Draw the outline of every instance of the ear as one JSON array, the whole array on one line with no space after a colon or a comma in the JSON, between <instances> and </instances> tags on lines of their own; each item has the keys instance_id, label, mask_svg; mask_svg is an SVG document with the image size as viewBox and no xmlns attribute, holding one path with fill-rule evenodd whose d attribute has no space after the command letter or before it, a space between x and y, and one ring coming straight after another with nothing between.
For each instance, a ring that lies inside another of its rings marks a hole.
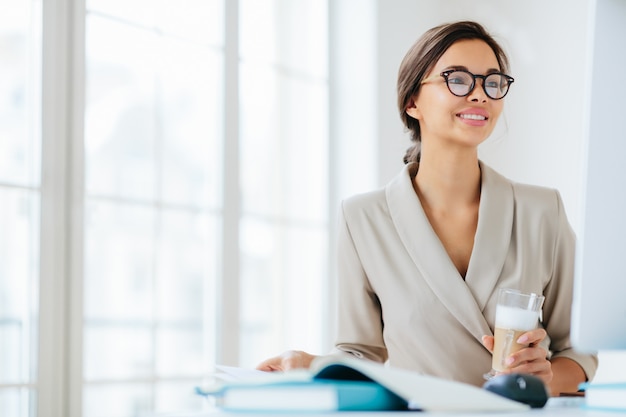
<instances>
[{"instance_id":1,"label":"ear","mask_svg":"<svg viewBox=\"0 0 626 417\"><path fill-rule=\"evenodd\" d=\"M411 97L405 109L405 111L408 115L417 120L421 120L421 113L418 108L415 101L415 96Z\"/></svg>"}]
</instances>

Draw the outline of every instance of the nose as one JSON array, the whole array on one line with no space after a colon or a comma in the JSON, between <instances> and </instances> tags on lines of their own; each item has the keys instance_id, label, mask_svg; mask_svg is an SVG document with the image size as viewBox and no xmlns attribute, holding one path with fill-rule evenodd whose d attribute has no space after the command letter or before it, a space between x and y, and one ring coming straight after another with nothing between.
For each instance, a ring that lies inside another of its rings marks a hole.
<instances>
[{"instance_id":1,"label":"nose","mask_svg":"<svg viewBox=\"0 0 626 417\"><path fill-rule=\"evenodd\" d=\"M487 102L488 97L485 92L483 87L484 79L480 79L476 78L473 88L467 96L469 101L476 102Z\"/></svg>"}]
</instances>

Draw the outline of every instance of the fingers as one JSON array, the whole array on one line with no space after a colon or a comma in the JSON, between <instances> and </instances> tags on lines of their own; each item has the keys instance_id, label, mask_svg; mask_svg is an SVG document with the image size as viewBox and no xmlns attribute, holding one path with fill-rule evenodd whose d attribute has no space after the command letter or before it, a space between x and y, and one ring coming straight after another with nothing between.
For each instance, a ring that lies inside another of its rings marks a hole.
<instances>
[{"instance_id":1,"label":"fingers","mask_svg":"<svg viewBox=\"0 0 626 417\"><path fill-rule=\"evenodd\" d=\"M539 346L546 336L547 334L545 330L541 328L539 328L527 332L523 334L517 339L517 343L529 346L510 355L505 362L509 367L518 366L524 363L529 363L539 361L543 361L547 362L547 353L543 348Z\"/></svg>"},{"instance_id":2,"label":"fingers","mask_svg":"<svg viewBox=\"0 0 626 417\"><path fill-rule=\"evenodd\" d=\"M280 356L278 356L266 360L257 365L256 368L258 370L270 372L278 371L282 371L283 370L282 365L282 361Z\"/></svg>"},{"instance_id":3,"label":"fingers","mask_svg":"<svg viewBox=\"0 0 626 417\"><path fill-rule=\"evenodd\" d=\"M510 355L505 362L509 367L518 367L524 364L528 364L538 362L545 362L549 364L546 358L548 353L543 348L539 346L546 336L547 334L543 328L538 328L522 334L517 340L517 343L529 346Z\"/></svg>"},{"instance_id":4,"label":"fingers","mask_svg":"<svg viewBox=\"0 0 626 417\"><path fill-rule=\"evenodd\" d=\"M527 332L523 334L518 338L517 343L522 344L532 345L536 345L543 341L547 335L547 332L542 328L538 328Z\"/></svg>"},{"instance_id":5,"label":"fingers","mask_svg":"<svg viewBox=\"0 0 626 417\"><path fill-rule=\"evenodd\" d=\"M547 359L547 351L539 345L547 335L546 331L542 328L538 328L522 334L517 340L517 343L529 346L509 355L505 362L507 369L502 373L522 373L534 375L542 379L545 383L549 383L553 377L551 364ZM488 348L494 346L488 344L493 342L485 339L489 336L482 336L483 344Z\"/></svg>"},{"instance_id":6,"label":"fingers","mask_svg":"<svg viewBox=\"0 0 626 417\"><path fill-rule=\"evenodd\" d=\"M540 378L545 384L549 384L553 380L553 375L551 363L545 359L538 360L527 362L523 362L518 364L515 362L503 373L515 373L530 374Z\"/></svg>"},{"instance_id":7,"label":"fingers","mask_svg":"<svg viewBox=\"0 0 626 417\"><path fill-rule=\"evenodd\" d=\"M534 375L542 379L545 383L549 383L553 377L551 362L546 359L547 352L541 347L536 346L530 346L510 355L505 362L508 368L504 373L522 373Z\"/></svg>"},{"instance_id":8,"label":"fingers","mask_svg":"<svg viewBox=\"0 0 626 417\"><path fill-rule=\"evenodd\" d=\"M549 362L546 358L546 352L543 348L539 347L529 347L521 350L512 354L506 359L505 364L510 368L517 367L529 364L549 364Z\"/></svg>"},{"instance_id":9,"label":"fingers","mask_svg":"<svg viewBox=\"0 0 626 417\"><path fill-rule=\"evenodd\" d=\"M485 335L483 336L482 337L482 342L485 348L492 353L493 353L494 343L494 337L492 336Z\"/></svg>"},{"instance_id":10,"label":"fingers","mask_svg":"<svg viewBox=\"0 0 626 417\"><path fill-rule=\"evenodd\" d=\"M302 351L289 350L278 356L266 360L257 365L256 369L259 370L272 372L277 371L284 371L301 368L308 368L315 357L315 356Z\"/></svg>"}]
</instances>

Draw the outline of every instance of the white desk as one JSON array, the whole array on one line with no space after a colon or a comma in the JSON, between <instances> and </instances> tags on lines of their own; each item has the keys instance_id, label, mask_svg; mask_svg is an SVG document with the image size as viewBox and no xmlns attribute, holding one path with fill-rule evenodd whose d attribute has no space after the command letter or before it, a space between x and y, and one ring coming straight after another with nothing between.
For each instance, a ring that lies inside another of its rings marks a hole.
<instances>
[{"instance_id":1,"label":"white desk","mask_svg":"<svg viewBox=\"0 0 626 417\"><path fill-rule=\"evenodd\" d=\"M309 417L398 417L412 415L419 417L423 416L450 417L477 417L481 416L494 417L611 417L626 416L626 412L622 413L616 412L606 412L586 410L580 407L583 398L552 398L544 408L540 409L532 409L528 411L520 412L490 413L433 413L404 411L386 412L347 412L325 413L280 413L280 417L304 416ZM245 417L276 416L278 413L264 413L254 412L250 413L238 412L227 412L217 410L209 412L192 414L159 414L152 417Z\"/></svg>"}]
</instances>

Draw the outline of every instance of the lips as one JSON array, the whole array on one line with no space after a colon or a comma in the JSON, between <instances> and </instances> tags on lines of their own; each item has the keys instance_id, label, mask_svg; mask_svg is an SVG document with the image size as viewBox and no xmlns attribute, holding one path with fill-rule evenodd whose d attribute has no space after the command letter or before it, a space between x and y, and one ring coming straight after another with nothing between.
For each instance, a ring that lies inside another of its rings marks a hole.
<instances>
[{"instance_id":1,"label":"lips","mask_svg":"<svg viewBox=\"0 0 626 417\"><path fill-rule=\"evenodd\" d=\"M463 119L476 120L487 120L487 117L483 116L484 115L472 114L459 114L458 116Z\"/></svg>"},{"instance_id":2,"label":"lips","mask_svg":"<svg viewBox=\"0 0 626 417\"><path fill-rule=\"evenodd\" d=\"M456 116L460 118L463 122L469 125L476 126L481 126L485 124L489 118L489 113L483 109L477 108L471 108L473 109L468 109L456 114Z\"/></svg>"},{"instance_id":3,"label":"lips","mask_svg":"<svg viewBox=\"0 0 626 417\"><path fill-rule=\"evenodd\" d=\"M490 117L489 116L488 112L482 109L476 108L472 109L465 110L459 113L457 113L457 116L463 119L470 120L486 120Z\"/></svg>"}]
</instances>

